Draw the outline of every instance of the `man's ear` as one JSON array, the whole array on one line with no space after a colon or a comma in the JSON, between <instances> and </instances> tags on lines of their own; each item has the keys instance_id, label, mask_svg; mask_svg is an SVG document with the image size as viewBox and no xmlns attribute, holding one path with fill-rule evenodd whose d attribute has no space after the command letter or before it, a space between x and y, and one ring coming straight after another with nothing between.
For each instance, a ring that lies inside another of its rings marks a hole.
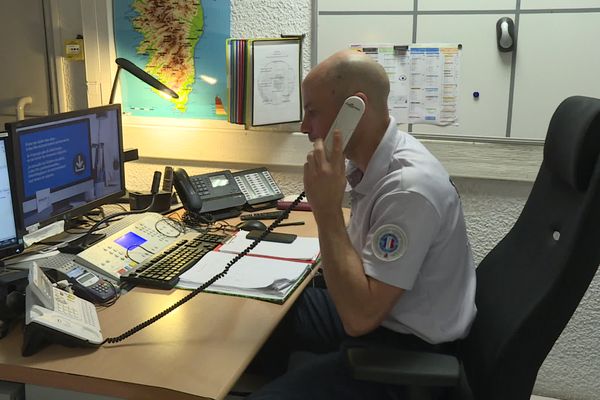
<instances>
[{"instance_id":1,"label":"man's ear","mask_svg":"<svg viewBox=\"0 0 600 400\"><path fill-rule=\"evenodd\" d=\"M353 95L358 97L362 99L365 104L365 106L368 106L368 96L363 92L359 92L361 91L354 93Z\"/></svg>"}]
</instances>

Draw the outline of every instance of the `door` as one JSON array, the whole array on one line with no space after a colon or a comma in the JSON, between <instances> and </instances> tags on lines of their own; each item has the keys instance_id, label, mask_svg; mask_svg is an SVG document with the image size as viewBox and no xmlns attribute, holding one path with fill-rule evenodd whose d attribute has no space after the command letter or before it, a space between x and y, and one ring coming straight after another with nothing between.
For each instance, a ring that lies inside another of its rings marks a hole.
<instances>
[{"instance_id":1,"label":"door","mask_svg":"<svg viewBox=\"0 0 600 400\"><path fill-rule=\"evenodd\" d=\"M19 0L17 1L0 1L0 52L3 56L0 60L0 130L4 130L4 123L16 119L16 106L19 98L28 96L32 97L32 103L25 107L25 116L32 116L47 115L52 113L46 40L43 0Z\"/></svg>"}]
</instances>

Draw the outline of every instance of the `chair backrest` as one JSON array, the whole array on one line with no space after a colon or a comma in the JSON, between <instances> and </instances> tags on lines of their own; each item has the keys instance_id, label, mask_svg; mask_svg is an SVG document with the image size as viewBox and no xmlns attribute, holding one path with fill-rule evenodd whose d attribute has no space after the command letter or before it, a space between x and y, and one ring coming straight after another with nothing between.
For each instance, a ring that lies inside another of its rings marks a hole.
<instances>
[{"instance_id":1,"label":"chair backrest","mask_svg":"<svg viewBox=\"0 0 600 400\"><path fill-rule=\"evenodd\" d=\"M600 148L600 99L576 96L566 99L559 105L550 122L544 147L544 159L523 210L512 229L481 262L477 270L477 286L476 300L478 314L469 335L461 346L461 358L474 399L497 400L528 400L540 366L574 312L595 274L600 262L600 165L598 159Z\"/></svg>"}]
</instances>

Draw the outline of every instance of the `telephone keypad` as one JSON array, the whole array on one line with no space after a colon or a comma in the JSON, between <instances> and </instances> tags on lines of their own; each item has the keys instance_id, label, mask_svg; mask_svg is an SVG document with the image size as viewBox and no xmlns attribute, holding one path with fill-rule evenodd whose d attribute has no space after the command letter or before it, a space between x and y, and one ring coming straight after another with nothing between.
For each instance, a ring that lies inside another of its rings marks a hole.
<instances>
[{"instance_id":1,"label":"telephone keypad","mask_svg":"<svg viewBox=\"0 0 600 400\"><path fill-rule=\"evenodd\" d=\"M256 168L256 169L241 171L234 174L235 181L246 198L248 204L258 204L262 202L267 202L277 200L283 197L283 194L269 172L266 168Z\"/></svg>"},{"instance_id":2,"label":"telephone keypad","mask_svg":"<svg viewBox=\"0 0 600 400\"><path fill-rule=\"evenodd\" d=\"M194 187L200 196L205 196L209 194L210 192L203 177L201 176L194 176L190 178L194 186Z\"/></svg>"},{"instance_id":3,"label":"telephone keypad","mask_svg":"<svg viewBox=\"0 0 600 400\"><path fill-rule=\"evenodd\" d=\"M54 298L55 310L64 315L74 320L84 322L84 323L97 326L98 322L96 311L94 307L91 303L79 301L79 299L74 295L58 289L54 289Z\"/></svg>"}]
</instances>

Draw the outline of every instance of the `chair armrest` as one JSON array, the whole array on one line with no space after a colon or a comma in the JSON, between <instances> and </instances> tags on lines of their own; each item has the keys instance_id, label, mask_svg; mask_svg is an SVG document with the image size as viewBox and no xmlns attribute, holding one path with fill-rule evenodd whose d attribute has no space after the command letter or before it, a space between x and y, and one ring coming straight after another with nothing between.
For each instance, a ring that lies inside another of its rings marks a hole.
<instances>
[{"instance_id":1,"label":"chair armrest","mask_svg":"<svg viewBox=\"0 0 600 400\"><path fill-rule=\"evenodd\" d=\"M377 382L386 384L420 386L445 387L452 387L458 385L460 376L460 366L456 357L444 354L401 350L383 347L355 347L346 349L346 357L350 372L355 379Z\"/></svg>"}]
</instances>

